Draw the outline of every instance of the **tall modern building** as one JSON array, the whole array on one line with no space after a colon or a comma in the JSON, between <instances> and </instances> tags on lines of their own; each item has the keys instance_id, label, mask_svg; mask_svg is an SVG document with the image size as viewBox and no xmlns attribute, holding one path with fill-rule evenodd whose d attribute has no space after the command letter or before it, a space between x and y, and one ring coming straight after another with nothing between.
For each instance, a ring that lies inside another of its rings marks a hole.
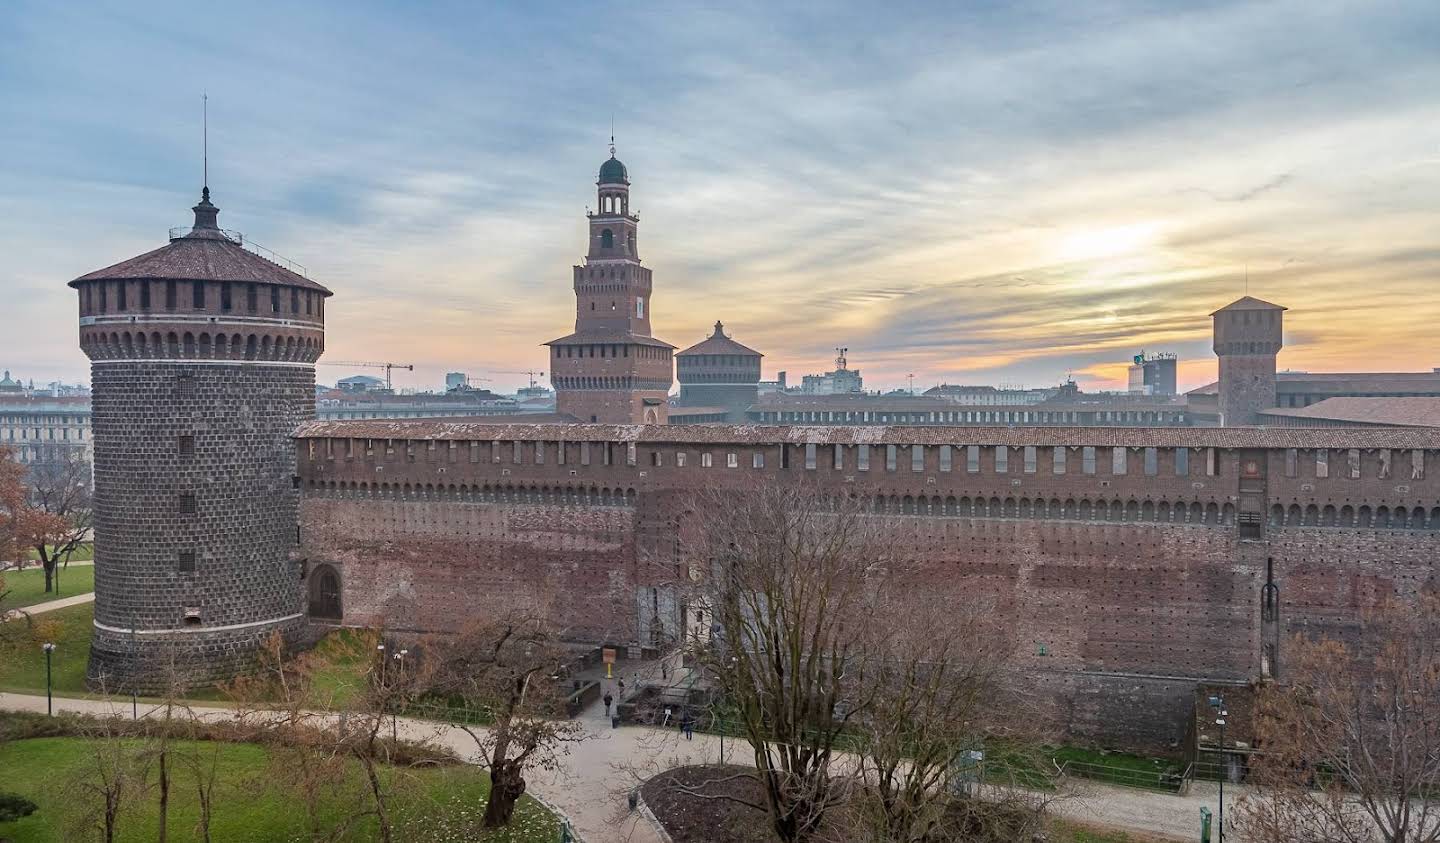
<instances>
[{"instance_id":1,"label":"tall modern building","mask_svg":"<svg viewBox=\"0 0 1440 843\"><path fill-rule=\"evenodd\" d=\"M71 281L79 298L81 347L92 362L96 562L94 628L88 673L91 684L111 690L155 691L174 677L188 684L231 675L254 658L255 643L274 632L292 636L303 626L304 567L297 556L298 490L292 432L315 413L314 365L323 350L326 288L246 248L240 235L218 228L218 213L205 186L189 232L175 231L168 245Z\"/></svg>"},{"instance_id":2,"label":"tall modern building","mask_svg":"<svg viewBox=\"0 0 1440 843\"><path fill-rule=\"evenodd\" d=\"M616 157L612 143L611 157L600 166L597 182L597 211L588 213L590 246L584 265L574 266L573 281L577 307L574 333L547 343L551 350L551 375L556 394L556 411L586 422L665 424L667 420L667 396L673 381L675 347L653 337L650 328L652 282L651 271L642 265L638 254L638 216L630 211L628 170Z\"/></svg>"}]
</instances>

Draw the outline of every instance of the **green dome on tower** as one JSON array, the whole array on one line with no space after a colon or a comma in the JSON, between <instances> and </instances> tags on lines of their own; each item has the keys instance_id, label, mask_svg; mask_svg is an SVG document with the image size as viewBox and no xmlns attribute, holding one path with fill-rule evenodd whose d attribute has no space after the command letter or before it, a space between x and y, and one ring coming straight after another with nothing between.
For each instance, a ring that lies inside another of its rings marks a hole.
<instances>
[{"instance_id":1,"label":"green dome on tower","mask_svg":"<svg viewBox=\"0 0 1440 843\"><path fill-rule=\"evenodd\" d=\"M599 170L598 184L628 184L628 172L624 164L616 158L612 152L611 157L602 164Z\"/></svg>"}]
</instances>

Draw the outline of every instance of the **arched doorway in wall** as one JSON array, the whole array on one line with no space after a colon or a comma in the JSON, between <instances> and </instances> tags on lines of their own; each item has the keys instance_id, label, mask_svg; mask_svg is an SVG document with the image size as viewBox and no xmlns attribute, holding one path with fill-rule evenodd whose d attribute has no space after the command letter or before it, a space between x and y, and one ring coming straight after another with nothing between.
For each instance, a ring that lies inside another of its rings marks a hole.
<instances>
[{"instance_id":1,"label":"arched doorway in wall","mask_svg":"<svg viewBox=\"0 0 1440 843\"><path fill-rule=\"evenodd\" d=\"M313 619L341 621L343 617L341 597L340 576L333 566L326 564L320 564L313 569L308 578L308 596L309 616Z\"/></svg>"},{"instance_id":2,"label":"arched doorway in wall","mask_svg":"<svg viewBox=\"0 0 1440 843\"><path fill-rule=\"evenodd\" d=\"M654 408L646 408L644 412L644 423L649 424L659 424L658 413Z\"/></svg>"}]
</instances>

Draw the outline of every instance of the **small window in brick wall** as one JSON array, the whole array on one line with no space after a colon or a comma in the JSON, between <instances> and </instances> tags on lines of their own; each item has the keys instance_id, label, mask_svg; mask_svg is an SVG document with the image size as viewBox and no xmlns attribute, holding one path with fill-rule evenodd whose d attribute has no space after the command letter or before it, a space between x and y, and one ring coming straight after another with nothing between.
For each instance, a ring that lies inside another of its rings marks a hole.
<instances>
[{"instance_id":1,"label":"small window in brick wall","mask_svg":"<svg viewBox=\"0 0 1440 843\"><path fill-rule=\"evenodd\" d=\"M195 571L196 565L196 555L194 551L180 551L178 555L178 571L182 573L190 573Z\"/></svg>"},{"instance_id":2,"label":"small window in brick wall","mask_svg":"<svg viewBox=\"0 0 1440 843\"><path fill-rule=\"evenodd\" d=\"M197 505L196 496L192 493L181 493L179 497L179 508L181 514L192 515L197 513Z\"/></svg>"},{"instance_id":3,"label":"small window in brick wall","mask_svg":"<svg viewBox=\"0 0 1440 843\"><path fill-rule=\"evenodd\" d=\"M193 456L195 449L195 439L193 435L182 435L178 437L178 453L183 456Z\"/></svg>"},{"instance_id":4,"label":"small window in brick wall","mask_svg":"<svg viewBox=\"0 0 1440 843\"><path fill-rule=\"evenodd\" d=\"M176 396L190 396L194 394L195 386L195 379L193 374L187 373L181 373L176 376Z\"/></svg>"}]
</instances>

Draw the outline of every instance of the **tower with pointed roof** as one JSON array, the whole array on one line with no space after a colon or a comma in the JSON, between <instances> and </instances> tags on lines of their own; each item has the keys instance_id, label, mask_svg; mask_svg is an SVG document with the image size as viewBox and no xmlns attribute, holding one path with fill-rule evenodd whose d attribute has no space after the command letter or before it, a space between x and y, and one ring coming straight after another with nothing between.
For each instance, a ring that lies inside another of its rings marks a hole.
<instances>
[{"instance_id":1,"label":"tower with pointed roof","mask_svg":"<svg viewBox=\"0 0 1440 843\"><path fill-rule=\"evenodd\" d=\"M303 565L295 555L298 495L292 431L314 415L314 365L324 346L325 287L246 248L240 235L222 230L206 185L188 231L174 230L169 245L70 281L79 299L80 344L92 363L96 560L94 626L88 673L92 685L110 690L160 691L174 669L187 684L231 676L253 661L256 644L273 632L294 636L303 626Z\"/></svg>"},{"instance_id":2,"label":"tower with pointed roof","mask_svg":"<svg viewBox=\"0 0 1440 843\"><path fill-rule=\"evenodd\" d=\"M1276 358L1282 346L1283 312L1287 309L1248 295L1213 313L1213 348L1219 359L1218 404L1220 424L1224 426L1255 425L1258 413L1276 406Z\"/></svg>"},{"instance_id":3,"label":"tower with pointed roof","mask_svg":"<svg viewBox=\"0 0 1440 843\"><path fill-rule=\"evenodd\" d=\"M628 169L616 156L612 138L611 155L600 167L597 180L597 210L588 213L589 247L584 264L572 268L576 307L575 332L549 342L553 386L556 392L556 410L583 422L664 424L667 419L667 396L673 380L674 346L653 337L650 326L652 282L651 271L642 265L638 253L638 216L630 210Z\"/></svg>"},{"instance_id":4,"label":"tower with pointed roof","mask_svg":"<svg viewBox=\"0 0 1440 843\"><path fill-rule=\"evenodd\" d=\"M757 402L762 354L736 341L725 333L723 324L716 320L711 337L676 354L676 372L680 387L679 405L686 407L712 407L724 409L727 422L746 422L746 411Z\"/></svg>"}]
</instances>

